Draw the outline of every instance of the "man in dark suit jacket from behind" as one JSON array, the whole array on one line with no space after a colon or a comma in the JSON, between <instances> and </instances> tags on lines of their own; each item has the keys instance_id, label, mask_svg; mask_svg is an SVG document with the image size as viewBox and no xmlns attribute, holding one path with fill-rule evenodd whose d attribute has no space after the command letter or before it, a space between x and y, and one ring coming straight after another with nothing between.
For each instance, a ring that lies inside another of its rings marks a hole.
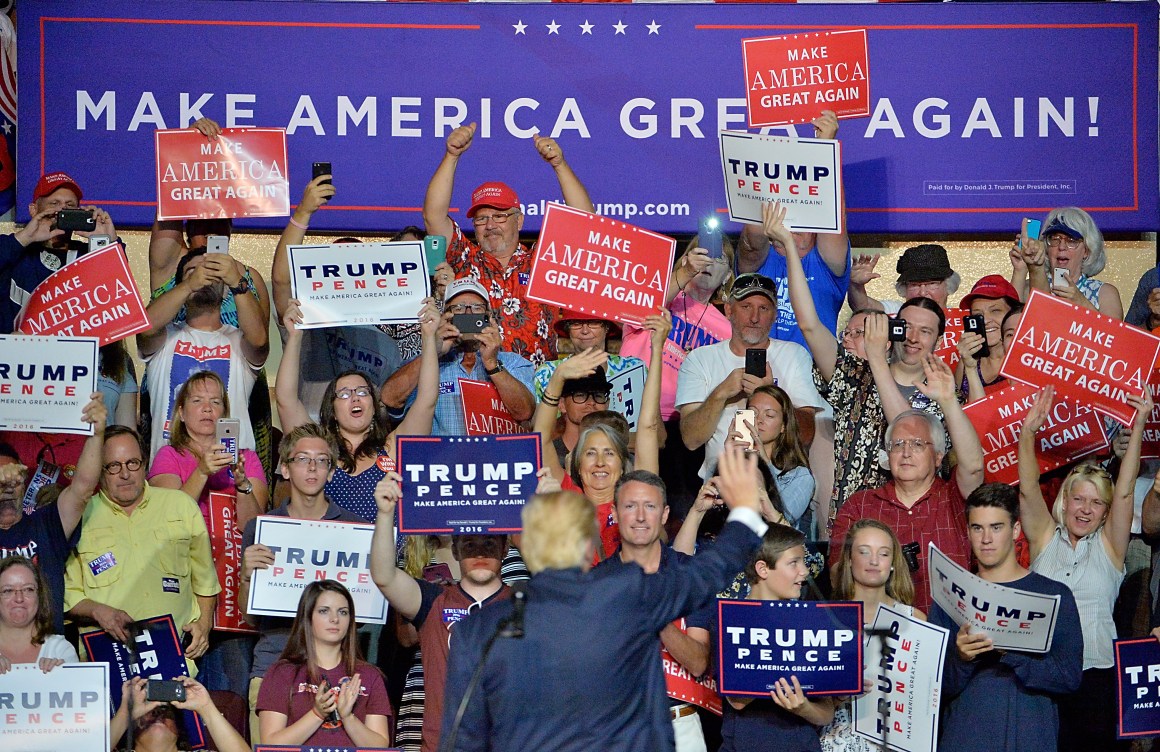
<instances>
[{"instance_id":1,"label":"man in dark suit jacket from behind","mask_svg":"<svg viewBox=\"0 0 1160 752\"><path fill-rule=\"evenodd\" d=\"M718 487L730 510L729 520L715 544L692 559L649 575L636 565L590 571L597 531L592 503L570 491L535 496L524 509L521 551L533 576L528 586L522 639L499 637L487 659L480 684L468 705L454 746L443 746L456 752L535 750L539 752L633 752L674 749L657 634L673 620L707 604L745 565L766 527L758 511L756 458L738 451L722 454ZM488 606L458 624L451 637L443 729L448 734L488 639L513 615L513 601Z\"/></svg>"}]
</instances>

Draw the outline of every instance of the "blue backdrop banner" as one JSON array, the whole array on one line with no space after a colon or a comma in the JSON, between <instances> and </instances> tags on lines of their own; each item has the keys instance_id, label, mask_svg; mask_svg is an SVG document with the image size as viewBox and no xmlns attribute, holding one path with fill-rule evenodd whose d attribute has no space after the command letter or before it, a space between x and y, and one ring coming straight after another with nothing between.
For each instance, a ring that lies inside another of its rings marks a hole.
<instances>
[{"instance_id":1,"label":"blue backdrop banner","mask_svg":"<svg viewBox=\"0 0 1160 752\"><path fill-rule=\"evenodd\" d=\"M337 195L313 221L314 229L392 229L418 222L426 184L444 153L445 137L456 124L479 123L474 142L459 164L451 215L461 221L473 187L486 180L504 180L518 190L530 229L538 228L544 202L561 197L553 171L537 154L531 139L536 132L555 137L602 213L662 232L695 231L698 218L726 207L718 144L719 129L744 130L746 119L741 40L779 34L854 28L867 29L871 116L840 122L850 229L855 232L1009 231L1059 205L1079 205L1091 210L1104 230L1154 230L1157 224L1157 16L1155 2L735 5L400 3L93 0L23 0L18 17L20 82L17 207L24 216L36 178L45 170L65 170L77 177L88 201L108 207L120 224L149 224L156 200L152 131L185 126L202 114L225 125L287 128L292 199L298 201L315 160L332 162ZM770 74L809 82L829 74L809 60ZM246 225L281 228L285 220L269 217ZM813 136L808 123L796 133Z\"/></svg>"}]
</instances>

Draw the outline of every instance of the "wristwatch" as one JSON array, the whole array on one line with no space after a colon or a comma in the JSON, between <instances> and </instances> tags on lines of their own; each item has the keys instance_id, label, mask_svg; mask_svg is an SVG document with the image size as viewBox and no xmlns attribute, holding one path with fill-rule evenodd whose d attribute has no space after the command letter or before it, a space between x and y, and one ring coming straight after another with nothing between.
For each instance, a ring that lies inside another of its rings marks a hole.
<instances>
[{"instance_id":1,"label":"wristwatch","mask_svg":"<svg viewBox=\"0 0 1160 752\"><path fill-rule=\"evenodd\" d=\"M506 370L502 362L499 362L494 369L489 369L485 367L485 373L490 376L496 375Z\"/></svg>"},{"instance_id":2,"label":"wristwatch","mask_svg":"<svg viewBox=\"0 0 1160 752\"><path fill-rule=\"evenodd\" d=\"M249 292L251 289L251 285L249 280L247 277L243 276L240 280L237 286L229 287L229 290L235 295L240 295Z\"/></svg>"},{"instance_id":3,"label":"wristwatch","mask_svg":"<svg viewBox=\"0 0 1160 752\"><path fill-rule=\"evenodd\" d=\"M235 487L238 492L242 494L249 494L253 492L253 485L252 481L247 480L244 486L238 483Z\"/></svg>"}]
</instances>

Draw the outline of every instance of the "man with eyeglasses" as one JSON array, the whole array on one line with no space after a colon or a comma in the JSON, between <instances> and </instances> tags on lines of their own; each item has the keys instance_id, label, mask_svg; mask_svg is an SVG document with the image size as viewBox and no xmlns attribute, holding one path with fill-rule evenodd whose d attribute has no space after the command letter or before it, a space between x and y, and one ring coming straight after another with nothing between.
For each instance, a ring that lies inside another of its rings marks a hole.
<instances>
[{"instance_id":1,"label":"man with eyeglasses","mask_svg":"<svg viewBox=\"0 0 1160 752\"><path fill-rule=\"evenodd\" d=\"M339 449L319 424L305 423L295 428L284 437L279 448L279 474L289 482L289 500L266 514L295 519L359 522L366 521L331 502L325 495L325 485L333 473ZM248 692L249 697L251 742L256 744L260 741L256 705L258 694L265 673L280 657L288 639L293 618L261 616L245 613L245 620L259 629L259 637L254 649ZM273 551L265 545L255 543L257 520L250 520L243 531L243 562L239 590L238 603L247 604L249 600L249 586L254 570L272 567L275 560Z\"/></svg>"},{"instance_id":2,"label":"man with eyeglasses","mask_svg":"<svg viewBox=\"0 0 1160 752\"><path fill-rule=\"evenodd\" d=\"M66 569L65 605L72 620L98 626L118 641L130 642L132 622L170 613L177 627L189 637L185 653L191 676L198 672L193 662L206 652L220 585L213 562L206 524L196 504L181 490L151 487L146 481L146 465L139 436L134 429L114 424L105 431L100 492L91 499L84 511L82 533Z\"/></svg>"},{"instance_id":3,"label":"man with eyeglasses","mask_svg":"<svg viewBox=\"0 0 1160 752\"><path fill-rule=\"evenodd\" d=\"M847 298L851 309L856 311L865 309L885 312L892 315L898 313L903 301L918 297L925 297L934 301L945 311L948 306L948 296L956 292L961 281L959 274L951 268L947 252L943 246L935 244L923 244L906 249L896 263L897 279L895 288L902 301L879 301L868 294L865 286L869 281L878 277L873 271L880 259L880 255L861 255L854 259L850 278Z\"/></svg>"},{"instance_id":4,"label":"man with eyeglasses","mask_svg":"<svg viewBox=\"0 0 1160 752\"><path fill-rule=\"evenodd\" d=\"M702 480L708 480L732 426L737 410L744 408L746 400L759 387L774 384L782 388L792 400L799 425L812 437L814 416L825 404L815 388L812 377L812 362L809 352L799 344L771 339L769 335L777 310L777 289L775 281L761 274L743 274L736 279L725 305L725 313L731 324L730 340L693 349L682 364L677 385L676 405L681 415L680 430L685 446L691 450L705 445L705 458L699 473ZM747 350L765 350L765 373L761 377L746 373Z\"/></svg>"},{"instance_id":5,"label":"man with eyeglasses","mask_svg":"<svg viewBox=\"0 0 1160 752\"><path fill-rule=\"evenodd\" d=\"M938 402L945 420L919 410L906 410L891 421L886 430L884 448L880 454L881 464L889 468L892 478L881 487L860 491L849 498L836 515L830 539L831 550L840 551L850 527L861 518L874 518L890 526L907 553L916 592L915 606L928 613L931 606L927 552L928 542L934 542L941 551L963 567L970 567L971 549L966 527L965 500L983 481L983 453L978 436L957 399L953 377L947 368L928 367L923 392ZM948 447L948 437L955 449L958 462L948 482L936 476ZM836 562L830 574L836 574Z\"/></svg>"},{"instance_id":6,"label":"man with eyeglasses","mask_svg":"<svg viewBox=\"0 0 1160 752\"><path fill-rule=\"evenodd\" d=\"M82 419L93 425L94 434L85 441L71 485L61 491L56 500L25 513L24 503L28 488L28 471L12 448L0 443L0 559L15 555L24 556L39 566L51 591L55 632L63 634L64 618L65 568L69 553L79 538L79 525L87 503L100 481L103 445L107 413L102 396L99 392L93 394L83 410Z\"/></svg>"},{"instance_id":7,"label":"man with eyeglasses","mask_svg":"<svg viewBox=\"0 0 1160 752\"><path fill-rule=\"evenodd\" d=\"M535 254L518 241L524 218L517 193L503 182L485 182L473 191L466 217L474 222L476 242L468 241L459 225L449 215L456 171L460 158L472 143L476 130L476 123L454 129L447 138L445 154L431 179L424 199L423 216L427 233L448 238L446 258L458 277L477 278L487 291L485 299L499 315L509 349L539 365L556 357L556 340L551 327L559 312L557 308L528 300L526 293ZM533 140L537 152L555 171L564 201L568 206L588 212L595 210L586 190L564 158L562 151L554 139L536 135Z\"/></svg>"},{"instance_id":8,"label":"man with eyeglasses","mask_svg":"<svg viewBox=\"0 0 1160 752\"><path fill-rule=\"evenodd\" d=\"M470 278L459 278L447 286L444 303L443 322L437 333L440 344L439 393L431 431L432 435L461 436L467 433L459 380L489 381L496 389L500 400L515 421L522 422L531 418L535 408L532 386L533 366L527 359L516 353L502 349L507 343L487 302L487 293L480 283ZM397 370L381 387L381 400L394 412L404 411L414 401L420 370L420 359L415 359ZM462 333L455 325L455 316L469 316L471 325L481 324L479 333Z\"/></svg>"}]
</instances>

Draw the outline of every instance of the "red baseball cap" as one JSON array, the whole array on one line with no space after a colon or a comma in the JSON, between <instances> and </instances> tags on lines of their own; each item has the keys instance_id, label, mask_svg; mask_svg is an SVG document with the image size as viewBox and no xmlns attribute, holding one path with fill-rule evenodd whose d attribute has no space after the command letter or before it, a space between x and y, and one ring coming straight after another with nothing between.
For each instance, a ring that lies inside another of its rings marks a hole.
<instances>
[{"instance_id":1,"label":"red baseball cap","mask_svg":"<svg viewBox=\"0 0 1160 752\"><path fill-rule=\"evenodd\" d=\"M557 335L566 339L569 335L568 325L572 322L595 321L608 325L608 337L617 339L621 334L621 327L617 322L599 317L595 315L571 310L564 310L561 317L554 324L554 330Z\"/></svg>"},{"instance_id":2,"label":"red baseball cap","mask_svg":"<svg viewBox=\"0 0 1160 752\"><path fill-rule=\"evenodd\" d=\"M1014 305L1020 302L1018 293L1012 284L1007 279L1000 275L987 275L979 280L972 288L969 294L963 297L959 305L963 309L969 309L971 304L976 298L995 299L1007 299L1010 304Z\"/></svg>"},{"instance_id":3,"label":"red baseball cap","mask_svg":"<svg viewBox=\"0 0 1160 752\"><path fill-rule=\"evenodd\" d=\"M512 208L519 207L520 203L516 192L507 184L500 182L487 182L476 188L472 195L472 203L466 214L467 218L472 218L480 208L489 207L505 211Z\"/></svg>"},{"instance_id":4,"label":"red baseball cap","mask_svg":"<svg viewBox=\"0 0 1160 752\"><path fill-rule=\"evenodd\" d=\"M83 194L79 186L73 178L64 172L55 172L43 175L37 183L33 193L33 200L36 201L49 195L61 188L67 188L76 194L78 201L83 198Z\"/></svg>"}]
</instances>

